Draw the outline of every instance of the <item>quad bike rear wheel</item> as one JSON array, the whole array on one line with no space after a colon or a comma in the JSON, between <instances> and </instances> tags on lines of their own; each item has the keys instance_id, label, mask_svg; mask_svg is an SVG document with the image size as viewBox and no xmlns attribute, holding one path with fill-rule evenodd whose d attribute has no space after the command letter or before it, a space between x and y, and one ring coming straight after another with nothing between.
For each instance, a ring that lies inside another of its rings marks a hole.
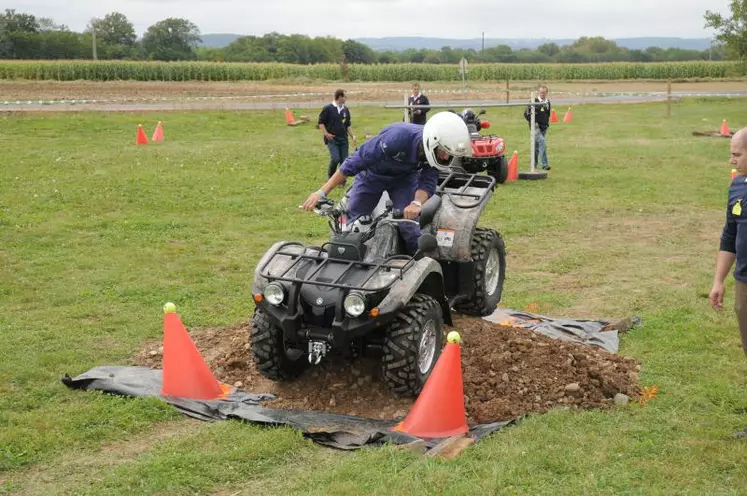
<instances>
[{"instance_id":1,"label":"quad bike rear wheel","mask_svg":"<svg viewBox=\"0 0 747 496\"><path fill-rule=\"evenodd\" d=\"M496 161L489 166L488 170L488 174L494 177L497 184L502 184L506 182L508 175L508 162L505 156L501 154Z\"/></svg>"},{"instance_id":2,"label":"quad bike rear wheel","mask_svg":"<svg viewBox=\"0 0 747 496\"><path fill-rule=\"evenodd\" d=\"M491 229L476 228L471 245L471 257L474 264L474 292L462 301L454 305L455 309L463 314L475 316L487 316L495 310L496 305L500 302L504 283L506 262L505 245L499 233Z\"/></svg>"},{"instance_id":3,"label":"quad bike rear wheel","mask_svg":"<svg viewBox=\"0 0 747 496\"><path fill-rule=\"evenodd\" d=\"M263 376L275 381L285 381L293 379L302 373L308 366L308 361L305 359L306 355L302 350L290 348L285 343L282 329L274 325L261 309L257 308L253 316L250 340L253 359L258 370Z\"/></svg>"},{"instance_id":4,"label":"quad bike rear wheel","mask_svg":"<svg viewBox=\"0 0 747 496\"><path fill-rule=\"evenodd\" d=\"M410 301L400 312L386 330L383 350L382 367L383 377L392 391L403 396L417 396L421 391L440 355L443 345L442 312L440 304L432 297L424 294L416 293Z\"/></svg>"}]
</instances>

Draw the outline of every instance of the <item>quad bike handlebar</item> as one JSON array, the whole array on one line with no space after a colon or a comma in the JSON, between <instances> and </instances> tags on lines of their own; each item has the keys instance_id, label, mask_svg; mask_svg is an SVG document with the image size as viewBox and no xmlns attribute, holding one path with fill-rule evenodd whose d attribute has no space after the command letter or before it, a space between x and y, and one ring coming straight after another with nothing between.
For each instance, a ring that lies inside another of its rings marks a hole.
<instances>
[{"instance_id":1,"label":"quad bike handlebar","mask_svg":"<svg viewBox=\"0 0 747 496\"><path fill-rule=\"evenodd\" d=\"M333 232L338 234L342 233L342 218L346 213L346 206L342 203L335 203L332 199L324 198L318 201L314 207L314 211L317 215L328 218L330 227ZM365 237L365 239L372 237L378 224L384 220L395 223L413 223L423 228L422 221L409 219L405 219L403 210L393 208L391 201L388 201L383 212L372 221Z\"/></svg>"}]
</instances>

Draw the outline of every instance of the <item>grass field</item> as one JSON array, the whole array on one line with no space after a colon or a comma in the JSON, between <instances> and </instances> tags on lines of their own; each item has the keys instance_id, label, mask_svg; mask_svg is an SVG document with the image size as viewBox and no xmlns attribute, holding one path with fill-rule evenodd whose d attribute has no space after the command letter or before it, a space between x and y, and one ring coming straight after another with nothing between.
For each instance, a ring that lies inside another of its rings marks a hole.
<instances>
[{"instance_id":1,"label":"grass field","mask_svg":"<svg viewBox=\"0 0 747 496\"><path fill-rule=\"evenodd\" d=\"M123 398L66 390L59 378L105 364L128 364L145 341L161 337L163 302L174 300L189 330L238 324L251 315L250 287L254 265L267 247L280 238L320 242L327 234L327 224L296 207L323 179L328 154L312 126L285 127L282 112L212 112L157 114L3 114L0 123L0 337L0 494L67 494L379 494L744 494L747 489L747 441L731 439L731 432L747 427L747 368L732 311L716 314L707 303L729 179L728 139L691 137L692 130L718 130L723 118L733 127L745 125L742 101L692 99L675 105L669 118L662 104L576 106L572 124L556 124L548 135L552 172L548 181L510 183L499 188L482 221L504 234L509 255L503 305L519 309L535 303L544 314L582 318L642 317L644 325L622 338L621 353L641 360L643 386L658 385L660 394L646 405L587 412L558 411L528 419L477 444L452 462L429 461L387 446L343 453L316 446L291 429L258 427L237 422L199 423L185 418L158 400ZM527 168L528 137L520 109L488 111L494 126L520 154L520 170ZM373 134L400 113L367 107L353 115L357 135ZM150 135L158 119L163 121L167 142L140 147L134 145L137 124L142 123ZM726 305L733 303L731 277Z\"/></svg>"}]
</instances>

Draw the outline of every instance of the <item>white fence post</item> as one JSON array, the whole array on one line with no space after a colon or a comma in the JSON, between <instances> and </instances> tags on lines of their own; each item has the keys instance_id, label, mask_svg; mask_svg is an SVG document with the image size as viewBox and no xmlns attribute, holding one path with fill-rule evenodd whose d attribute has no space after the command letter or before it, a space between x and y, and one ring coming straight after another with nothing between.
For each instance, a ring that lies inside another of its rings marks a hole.
<instances>
[{"instance_id":1,"label":"white fence post","mask_svg":"<svg viewBox=\"0 0 747 496\"><path fill-rule=\"evenodd\" d=\"M530 170L532 174L536 171L535 164L536 159L535 154L535 116L536 108L533 104L535 100L535 93L531 91L530 98L530 103L533 105L530 105L531 112L530 129Z\"/></svg>"}]
</instances>

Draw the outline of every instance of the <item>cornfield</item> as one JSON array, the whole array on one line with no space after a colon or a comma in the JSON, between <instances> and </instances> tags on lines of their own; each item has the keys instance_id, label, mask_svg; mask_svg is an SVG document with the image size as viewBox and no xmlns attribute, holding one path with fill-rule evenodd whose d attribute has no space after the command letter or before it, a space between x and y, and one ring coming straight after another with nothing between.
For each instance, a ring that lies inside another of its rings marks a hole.
<instances>
[{"instance_id":1,"label":"cornfield","mask_svg":"<svg viewBox=\"0 0 747 496\"><path fill-rule=\"evenodd\" d=\"M73 81L78 80L108 81L115 80L160 81L252 81L303 78L322 80L343 80L342 66L335 64L301 65L277 63L168 62L128 61L0 61L0 79ZM737 62L695 62L640 63L558 64L476 64L468 66L467 78L471 80L545 80L549 81L589 79L605 80L640 79L680 79L740 77L745 75L745 67ZM349 80L369 82L436 81L460 81L461 76L457 65L435 64L350 64L347 69Z\"/></svg>"}]
</instances>

